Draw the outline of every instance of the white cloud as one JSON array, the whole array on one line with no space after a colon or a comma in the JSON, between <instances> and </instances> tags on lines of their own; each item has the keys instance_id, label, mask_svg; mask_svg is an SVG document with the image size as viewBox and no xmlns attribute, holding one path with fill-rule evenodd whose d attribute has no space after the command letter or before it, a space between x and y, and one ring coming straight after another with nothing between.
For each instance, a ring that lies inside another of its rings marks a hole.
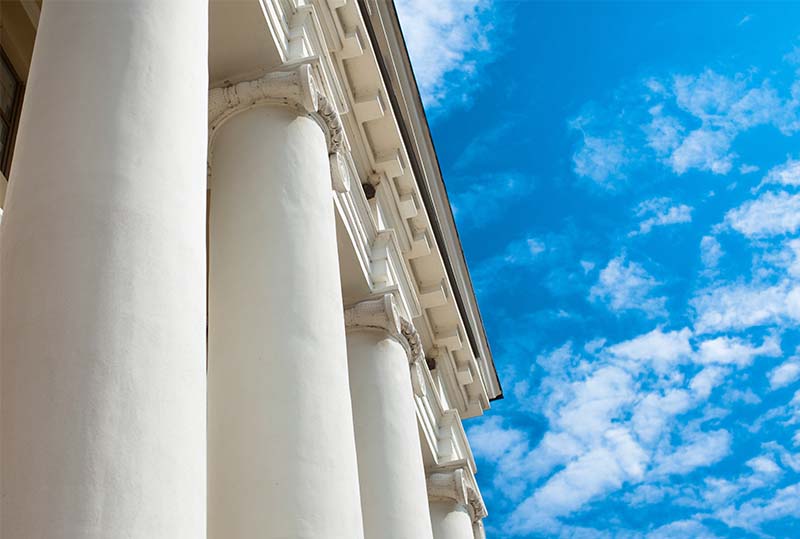
<instances>
[{"instance_id":1,"label":"white cloud","mask_svg":"<svg viewBox=\"0 0 800 539\"><path fill-rule=\"evenodd\" d=\"M734 365L740 368L749 366L756 356L777 356L781 354L780 342L777 337L771 336L764 339L763 343L757 347L751 343L738 337L719 337L706 340L700 343L695 359L697 363L705 365Z\"/></svg>"},{"instance_id":2,"label":"white cloud","mask_svg":"<svg viewBox=\"0 0 800 539\"><path fill-rule=\"evenodd\" d=\"M727 404L735 403L756 404L761 403L761 399L749 387L746 390L732 389L727 390L723 397L723 402Z\"/></svg>"},{"instance_id":3,"label":"white cloud","mask_svg":"<svg viewBox=\"0 0 800 539\"><path fill-rule=\"evenodd\" d=\"M676 103L681 109L702 120L709 121L718 121L726 118L745 90L746 85L744 80L731 78L719 74L711 70L706 70L699 75L676 75L673 80L673 87Z\"/></svg>"},{"instance_id":4,"label":"white cloud","mask_svg":"<svg viewBox=\"0 0 800 539\"><path fill-rule=\"evenodd\" d=\"M693 405L691 394L683 389L671 389L662 394L658 392L653 392L643 395L633 409L631 419L631 425L639 440L644 444L651 446L655 445L669 430L668 426L674 421L675 417L687 412Z\"/></svg>"},{"instance_id":5,"label":"white cloud","mask_svg":"<svg viewBox=\"0 0 800 539\"><path fill-rule=\"evenodd\" d=\"M732 169L736 154L731 151L731 146L738 133L758 125L782 122L783 104L774 90L765 84L759 87L749 88L747 78L740 76L729 78L708 69L698 76L677 75L673 81L673 90L677 106L701 121L701 126L688 134L674 150L667 160L675 173L682 174L691 169L705 170L717 174L727 174Z\"/></svg>"},{"instance_id":6,"label":"white cloud","mask_svg":"<svg viewBox=\"0 0 800 539\"><path fill-rule=\"evenodd\" d=\"M674 367L676 363L689 358L692 351L689 342L692 333L687 327L679 331L663 332L660 328L627 341L619 343L608 348L609 352L616 357L640 363L648 363L657 372L665 372Z\"/></svg>"},{"instance_id":7,"label":"white cloud","mask_svg":"<svg viewBox=\"0 0 800 539\"><path fill-rule=\"evenodd\" d=\"M687 205L683 204L674 205L670 199L665 197L658 197L641 202L637 207L635 211L636 216L642 219L639 224L639 229L628 235L647 234L655 227L691 222L693 208Z\"/></svg>"},{"instance_id":8,"label":"white cloud","mask_svg":"<svg viewBox=\"0 0 800 539\"><path fill-rule=\"evenodd\" d=\"M679 75L674 78L673 87L677 105L681 108L699 119L707 126L726 130L733 133L759 125L782 121L781 115L784 111L784 105L774 89L764 82L761 86L750 87L748 78L741 75L726 77L711 70L707 70L696 76Z\"/></svg>"},{"instance_id":9,"label":"white cloud","mask_svg":"<svg viewBox=\"0 0 800 539\"><path fill-rule=\"evenodd\" d=\"M675 539L680 538L689 539L721 539L699 522L691 520L683 520L674 522L663 526L647 534L645 539Z\"/></svg>"},{"instance_id":10,"label":"white cloud","mask_svg":"<svg viewBox=\"0 0 800 539\"><path fill-rule=\"evenodd\" d=\"M690 390L693 392L695 399L704 400L708 399L714 389L722 383L726 377L730 374L730 370L724 367L716 366L707 366L692 378L689 385Z\"/></svg>"},{"instance_id":11,"label":"white cloud","mask_svg":"<svg viewBox=\"0 0 800 539\"><path fill-rule=\"evenodd\" d=\"M613 187L612 180L619 179L624 177L623 169L629 161L624 144L619 138L605 138L589 136L584 133L582 141L578 150L573 156L574 171L578 176L590 178L597 183L606 187Z\"/></svg>"},{"instance_id":12,"label":"white cloud","mask_svg":"<svg viewBox=\"0 0 800 539\"><path fill-rule=\"evenodd\" d=\"M790 276L796 278L800 278L800 239L793 239L785 242L783 246L782 259L783 257L782 264L779 263L780 266L785 268Z\"/></svg>"},{"instance_id":13,"label":"white cloud","mask_svg":"<svg viewBox=\"0 0 800 539\"><path fill-rule=\"evenodd\" d=\"M731 150L734 141L740 133L760 125L772 125L788 135L796 129L794 97L789 101L782 100L774 89L766 82L755 86L748 76L740 75L729 77L706 69L700 75L674 75L669 91L666 84L659 82L657 92L651 79L645 83L659 103L649 108L650 122L643 127L647 145L654 150L656 156L671 168L675 173L680 175L694 169L724 175L732 170L738 155ZM686 123L676 115L665 113L666 105L672 105L692 119ZM758 167L742 164L739 169L742 174L753 172ZM687 132L684 126L698 121L701 125Z\"/></svg>"},{"instance_id":14,"label":"white cloud","mask_svg":"<svg viewBox=\"0 0 800 539\"><path fill-rule=\"evenodd\" d=\"M708 128L700 128L689 133L669 157L668 161L674 172L680 175L691 169L697 169L723 175L729 173L737 156L729 151L733 138L729 132L718 129Z\"/></svg>"},{"instance_id":15,"label":"white cloud","mask_svg":"<svg viewBox=\"0 0 800 539\"><path fill-rule=\"evenodd\" d=\"M718 264L719 261L724 254L722 247L718 239L713 236L704 236L701 240L700 248L701 250L701 259L706 268L715 268Z\"/></svg>"},{"instance_id":16,"label":"white cloud","mask_svg":"<svg viewBox=\"0 0 800 539\"><path fill-rule=\"evenodd\" d=\"M761 456L755 457L746 462L746 465L758 473L765 474L773 474L780 473L781 469L771 457L765 456Z\"/></svg>"},{"instance_id":17,"label":"white cloud","mask_svg":"<svg viewBox=\"0 0 800 539\"><path fill-rule=\"evenodd\" d=\"M589 341L584 345L584 350L591 354L595 353L601 349L606 343L607 339L600 337L601 338L596 338Z\"/></svg>"},{"instance_id":18,"label":"white cloud","mask_svg":"<svg viewBox=\"0 0 800 539\"><path fill-rule=\"evenodd\" d=\"M738 232L749 238L756 238L795 233L800 227L800 194L791 195L785 192L768 192L753 200L747 201L739 207L728 211L725 217L725 223Z\"/></svg>"},{"instance_id":19,"label":"white cloud","mask_svg":"<svg viewBox=\"0 0 800 539\"><path fill-rule=\"evenodd\" d=\"M509 526L512 533L520 534L553 529L558 526L556 519L574 512L590 501L611 490L619 488L630 476L630 472L638 473L645 455L628 436L621 434L620 444L627 446L623 452L628 458L620 459L615 452L605 447L599 447L588 452L568 464L564 469L557 473L514 510L509 519Z\"/></svg>"},{"instance_id":20,"label":"white cloud","mask_svg":"<svg viewBox=\"0 0 800 539\"><path fill-rule=\"evenodd\" d=\"M665 498L684 498L683 503L700 507L712 502L717 509L738 495L769 483L769 478L781 474L774 450L748 461L751 472L734 482L719 480L701 494L698 490L682 492L664 482L719 462L731 453L733 437L729 428L707 427L725 415L725 410L707 406L701 416L688 421L681 418L704 405L711 394L733 371L746 368L759 355L780 355L778 336L769 336L758 346L738 336L708 338L694 344L691 328L668 331L658 328L610 346L601 336L577 351L569 343L537 358L534 372L540 373L538 387L528 387L524 395L546 419L549 426L539 443L532 447L523 433L511 432L498 420L484 421L479 429L470 429L470 436L476 438L476 453L498 463L493 482L515 506L504 530L506 536L524 536L535 533L563 537L597 537L591 529L573 527L564 521L629 484L636 489L624 498L632 505L661 503ZM647 534L633 533L612 536L625 538L670 537L670 533L697 530L697 537L711 537L702 526L691 521L678 521Z\"/></svg>"},{"instance_id":21,"label":"white cloud","mask_svg":"<svg viewBox=\"0 0 800 539\"><path fill-rule=\"evenodd\" d=\"M607 303L612 311L640 310L652 317L662 315L665 311L666 297L650 297L650 293L660 284L640 265L626 260L623 254L609 261L608 265L600 272L598 282L590 289L590 300L601 300Z\"/></svg>"},{"instance_id":22,"label":"white cloud","mask_svg":"<svg viewBox=\"0 0 800 539\"><path fill-rule=\"evenodd\" d=\"M730 505L732 501L756 490L774 485L783 476L783 470L776 462L774 457L775 449L769 444L761 444L766 451L762 454L752 458L744 463L750 470L730 479L711 477L704 478L705 487L700 493L701 497L712 511L716 512Z\"/></svg>"},{"instance_id":23,"label":"white cloud","mask_svg":"<svg viewBox=\"0 0 800 539\"><path fill-rule=\"evenodd\" d=\"M612 420L623 407L633 401L635 394L632 376L624 370L613 366L603 366L585 378L573 382L556 389L550 394L545 412L552 426L569 433L578 439L588 442L596 440L611 426Z\"/></svg>"},{"instance_id":24,"label":"white cloud","mask_svg":"<svg viewBox=\"0 0 800 539\"><path fill-rule=\"evenodd\" d=\"M677 489L666 485L642 484L625 496L625 501L635 507L640 506L658 503L665 499L667 496L672 497L677 493Z\"/></svg>"},{"instance_id":25,"label":"white cloud","mask_svg":"<svg viewBox=\"0 0 800 539\"><path fill-rule=\"evenodd\" d=\"M648 145L659 155L667 155L673 151L680 145L685 129L677 118L663 115L663 105L658 105L648 110L652 118L650 123L643 128L645 133Z\"/></svg>"},{"instance_id":26,"label":"white cloud","mask_svg":"<svg viewBox=\"0 0 800 539\"><path fill-rule=\"evenodd\" d=\"M651 77L642 81L645 96L620 91L614 101L614 107L608 110L593 109L593 114L584 113L571 121L571 127L581 132L582 140L573 157L574 169L579 176L588 177L604 187L613 188L634 168L653 158L679 176L696 169L718 175L726 175L737 168L742 176L760 169L751 163L738 163L739 157L733 149L736 140L743 133L760 126L771 126L788 137L800 129L800 80L792 83L789 97L782 96L766 79L757 79L757 72L739 73L728 76L706 69L696 74L678 74L658 79Z\"/></svg>"},{"instance_id":27,"label":"white cloud","mask_svg":"<svg viewBox=\"0 0 800 539\"><path fill-rule=\"evenodd\" d=\"M773 184L788 186L800 186L800 160L796 160L789 158L785 163L776 166L769 170L766 175L762 180L759 188L764 185Z\"/></svg>"},{"instance_id":28,"label":"white cloud","mask_svg":"<svg viewBox=\"0 0 800 539\"><path fill-rule=\"evenodd\" d=\"M739 166L739 170L740 174L744 175L749 174L755 172L759 170L759 167L754 165L746 164L742 164Z\"/></svg>"},{"instance_id":29,"label":"white cloud","mask_svg":"<svg viewBox=\"0 0 800 539\"><path fill-rule=\"evenodd\" d=\"M800 358L796 357L792 357L773 369L768 373L768 377L771 389L775 390L786 386L800 379Z\"/></svg>"},{"instance_id":30,"label":"white cloud","mask_svg":"<svg viewBox=\"0 0 800 539\"><path fill-rule=\"evenodd\" d=\"M778 457L783 466L795 472L800 472L800 453L792 453L784 447L776 442L768 442L761 445L766 450L772 451L774 455ZM795 438L799 433L795 433Z\"/></svg>"},{"instance_id":31,"label":"white cloud","mask_svg":"<svg viewBox=\"0 0 800 539\"><path fill-rule=\"evenodd\" d=\"M496 463L497 467L493 479L494 484L500 487L506 495L514 497L519 496L527 484L527 480L524 476L524 460L529 453L529 444L526 431L507 426L501 417L489 417L478 424L470 426L468 433L471 449L477 457Z\"/></svg>"},{"instance_id":32,"label":"white cloud","mask_svg":"<svg viewBox=\"0 0 800 539\"><path fill-rule=\"evenodd\" d=\"M477 453L483 457L492 460L498 460L513 449L526 443L527 437L525 433L517 429L508 428L503 425L502 417L492 417L486 419L482 423L472 426L469 430L469 435L471 448Z\"/></svg>"},{"instance_id":33,"label":"white cloud","mask_svg":"<svg viewBox=\"0 0 800 539\"><path fill-rule=\"evenodd\" d=\"M479 66L492 58L492 49L489 37L494 30L493 21L495 14L488 0L438 0L434 2L427 0L399 0L396 5L415 74L423 100L427 108L433 111L447 107L454 103L463 103L469 100L471 91L477 81Z\"/></svg>"},{"instance_id":34,"label":"white cloud","mask_svg":"<svg viewBox=\"0 0 800 539\"><path fill-rule=\"evenodd\" d=\"M790 282L782 282L774 285L754 283L742 283L720 284L700 292L690 301L696 313L695 332L699 334L744 329L761 326L782 325L788 321L800 319L800 288L795 288Z\"/></svg>"},{"instance_id":35,"label":"white cloud","mask_svg":"<svg viewBox=\"0 0 800 539\"><path fill-rule=\"evenodd\" d=\"M766 498L758 498L745 502L738 507L730 506L717 512L716 516L729 526L757 532L764 523L787 517L800 518L800 482L783 488Z\"/></svg>"},{"instance_id":36,"label":"white cloud","mask_svg":"<svg viewBox=\"0 0 800 539\"><path fill-rule=\"evenodd\" d=\"M685 474L690 472L697 468L711 465L719 461L730 453L731 437L730 433L724 429L714 431L693 433L688 436L688 442L668 453L659 455L656 460L658 464L654 472L658 475Z\"/></svg>"}]
</instances>

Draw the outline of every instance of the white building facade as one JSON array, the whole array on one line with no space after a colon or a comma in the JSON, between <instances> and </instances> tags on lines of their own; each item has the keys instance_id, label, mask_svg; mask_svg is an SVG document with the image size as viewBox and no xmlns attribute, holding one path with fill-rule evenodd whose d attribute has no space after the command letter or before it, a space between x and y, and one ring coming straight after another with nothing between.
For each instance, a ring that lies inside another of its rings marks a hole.
<instances>
[{"instance_id":1,"label":"white building facade","mask_svg":"<svg viewBox=\"0 0 800 539\"><path fill-rule=\"evenodd\" d=\"M4 539L481 539L486 512L475 478L476 467L461 420L481 414L502 395L393 3L386 0L158 0L4 0L0 5L0 153L2 216L0 233L0 538Z\"/></svg>"}]
</instances>

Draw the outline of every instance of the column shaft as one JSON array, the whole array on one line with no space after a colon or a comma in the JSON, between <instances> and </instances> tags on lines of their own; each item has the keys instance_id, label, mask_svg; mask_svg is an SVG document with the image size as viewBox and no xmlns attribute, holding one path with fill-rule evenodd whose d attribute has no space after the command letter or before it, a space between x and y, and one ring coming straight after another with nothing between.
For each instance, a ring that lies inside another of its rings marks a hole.
<instances>
[{"instance_id":1,"label":"column shaft","mask_svg":"<svg viewBox=\"0 0 800 539\"><path fill-rule=\"evenodd\" d=\"M328 155L325 137L317 122L286 107L259 106L234 115L219 128L213 144L210 214L209 333L209 539L291 538L356 539L362 536L354 438L348 381L343 315Z\"/></svg>"},{"instance_id":2,"label":"column shaft","mask_svg":"<svg viewBox=\"0 0 800 539\"><path fill-rule=\"evenodd\" d=\"M433 528L433 535L434 539L473 539L474 535L472 518L467 508L462 504L454 500L443 499L430 501L430 511Z\"/></svg>"},{"instance_id":3,"label":"column shaft","mask_svg":"<svg viewBox=\"0 0 800 539\"><path fill-rule=\"evenodd\" d=\"M190 0L126 0L102 2L44 0L4 212L0 264L0 369L2 373L2 536L11 539L201 538L205 536L205 183L207 92L207 3Z\"/></svg>"},{"instance_id":4,"label":"column shaft","mask_svg":"<svg viewBox=\"0 0 800 539\"><path fill-rule=\"evenodd\" d=\"M348 330L348 354L360 482L366 539L423 539L432 537L423 464L409 369L409 360L406 349L392 336L382 330L356 327Z\"/></svg>"}]
</instances>

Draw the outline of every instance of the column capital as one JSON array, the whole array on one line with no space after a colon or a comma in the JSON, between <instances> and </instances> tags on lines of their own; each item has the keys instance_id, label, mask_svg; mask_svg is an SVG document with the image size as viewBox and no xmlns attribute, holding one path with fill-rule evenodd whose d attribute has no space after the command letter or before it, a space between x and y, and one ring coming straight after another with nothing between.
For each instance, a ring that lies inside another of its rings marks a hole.
<instances>
[{"instance_id":1,"label":"column capital","mask_svg":"<svg viewBox=\"0 0 800 539\"><path fill-rule=\"evenodd\" d=\"M384 330L401 343L406 350L408 355L409 363L413 364L425 358L420 337L412 323L401 316L393 295L386 294L379 297L362 301L346 308L345 313L345 325L348 330L358 328L368 328Z\"/></svg>"},{"instance_id":2,"label":"column capital","mask_svg":"<svg viewBox=\"0 0 800 539\"><path fill-rule=\"evenodd\" d=\"M342 122L338 113L315 76L311 64L305 63L289 70L271 72L257 79L239 82L228 86L211 89L209 93L209 141L213 139L216 130L230 118L243 111L262 105L280 105L292 107L312 116L318 121L325 132L328 144L329 154L334 155L347 149Z\"/></svg>"},{"instance_id":3,"label":"column capital","mask_svg":"<svg viewBox=\"0 0 800 539\"><path fill-rule=\"evenodd\" d=\"M488 514L482 498L474 483L474 478L462 467L451 469L445 469L429 474L427 480L428 495L430 500L453 500L468 509L474 522L478 522Z\"/></svg>"}]
</instances>

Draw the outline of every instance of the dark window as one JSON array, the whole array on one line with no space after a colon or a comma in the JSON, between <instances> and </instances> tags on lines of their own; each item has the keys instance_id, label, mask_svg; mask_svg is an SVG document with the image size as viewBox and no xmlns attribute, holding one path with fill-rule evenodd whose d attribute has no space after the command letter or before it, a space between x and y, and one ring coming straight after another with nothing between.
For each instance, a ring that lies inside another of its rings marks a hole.
<instances>
[{"instance_id":1,"label":"dark window","mask_svg":"<svg viewBox=\"0 0 800 539\"><path fill-rule=\"evenodd\" d=\"M8 59L0 48L0 170L8 177L11 161L22 94L22 83L14 71Z\"/></svg>"}]
</instances>

